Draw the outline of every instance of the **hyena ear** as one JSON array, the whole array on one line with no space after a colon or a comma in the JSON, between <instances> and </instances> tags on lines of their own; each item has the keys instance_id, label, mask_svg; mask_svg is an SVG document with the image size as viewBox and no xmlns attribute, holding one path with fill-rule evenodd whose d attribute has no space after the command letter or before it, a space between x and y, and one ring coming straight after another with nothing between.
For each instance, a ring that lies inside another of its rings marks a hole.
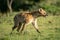
<instances>
[{"instance_id":1,"label":"hyena ear","mask_svg":"<svg viewBox=\"0 0 60 40\"><path fill-rule=\"evenodd\" d=\"M42 11L42 8L40 8L39 11Z\"/></svg>"}]
</instances>

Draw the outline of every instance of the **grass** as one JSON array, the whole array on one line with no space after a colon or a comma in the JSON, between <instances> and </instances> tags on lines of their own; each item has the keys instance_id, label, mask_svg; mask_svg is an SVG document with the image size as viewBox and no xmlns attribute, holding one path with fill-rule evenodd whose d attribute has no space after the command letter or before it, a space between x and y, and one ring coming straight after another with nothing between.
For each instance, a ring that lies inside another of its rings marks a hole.
<instances>
[{"instance_id":1,"label":"grass","mask_svg":"<svg viewBox=\"0 0 60 40\"><path fill-rule=\"evenodd\" d=\"M13 25L13 18L16 13L8 17L4 16L0 17L0 40L60 40L60 16L52 16L52 15L45 17L47 18L41 17L38 18L38 23L39 29L41 32L41 34L37 33L33 26L31 24L25 27L25 28L22 34L21 33L17 33L16 30L14 31L12 35L10 35L11 29Z\"/></svg>"}]
</instances>

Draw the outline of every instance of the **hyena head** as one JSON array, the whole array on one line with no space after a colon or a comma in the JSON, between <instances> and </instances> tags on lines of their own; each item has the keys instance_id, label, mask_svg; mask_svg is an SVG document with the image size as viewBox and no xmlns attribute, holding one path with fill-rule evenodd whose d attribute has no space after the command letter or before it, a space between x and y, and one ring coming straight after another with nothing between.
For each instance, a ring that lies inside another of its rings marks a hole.
<instances>
[{"instance_id":1,"label":"hyena head","mask_svg":"<svg viewBox=\"0 0 60 40\"><path fill-rule=\"evenodd\" d=\"M40 7L39 12L40 16L45 16L43 17L47 16L47 15L46 11L41 8Z\"/></svg>"}]
</instances>

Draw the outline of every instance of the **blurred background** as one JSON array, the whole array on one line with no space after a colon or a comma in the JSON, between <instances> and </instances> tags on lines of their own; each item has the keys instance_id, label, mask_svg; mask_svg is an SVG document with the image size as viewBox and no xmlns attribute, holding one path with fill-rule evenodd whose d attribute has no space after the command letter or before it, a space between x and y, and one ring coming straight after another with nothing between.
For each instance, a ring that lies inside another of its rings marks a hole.
<instances>
[{"instance_id":1,"label":"blurred background","mask_svg":"<svg viewBox=\"0 0 60 40\"><path fill-rule=\"evenodd\" d=\"M2 14L10 11L10 12L14 11L27 10L31 11L34 10L41 8L45 9L48 13L55 15L55 14L58 15L59 15L60 9L60 0L0 0L0 11Z\"/></svg>"}]
</instances>

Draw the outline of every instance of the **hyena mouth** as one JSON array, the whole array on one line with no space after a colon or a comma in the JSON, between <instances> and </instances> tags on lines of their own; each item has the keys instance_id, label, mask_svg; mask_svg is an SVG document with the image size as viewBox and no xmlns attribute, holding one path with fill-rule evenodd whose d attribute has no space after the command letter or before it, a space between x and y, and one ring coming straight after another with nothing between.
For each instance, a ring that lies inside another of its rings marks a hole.
<instances>
[{"instance_id":1,"label":"hyena mouth","mask_svg":"<svg viewBox=\"0 0 60 40\"><path fill-rule=\"evenodd\" d=\"M47 14L45 15L42 16L44 17L49 16Z\"/></svg>"}]
</instances>

